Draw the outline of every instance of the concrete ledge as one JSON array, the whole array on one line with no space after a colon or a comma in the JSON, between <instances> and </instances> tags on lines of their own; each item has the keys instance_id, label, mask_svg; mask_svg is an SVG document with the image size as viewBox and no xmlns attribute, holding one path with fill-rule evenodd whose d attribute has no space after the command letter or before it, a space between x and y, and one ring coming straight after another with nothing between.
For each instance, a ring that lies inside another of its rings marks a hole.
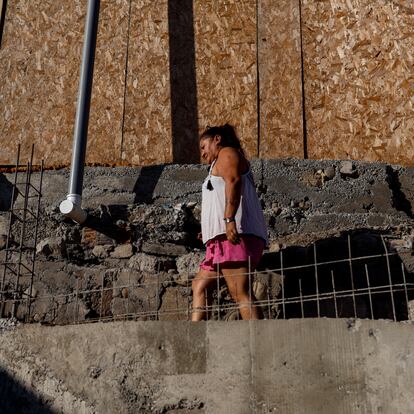
<instances>
[{"instance_id":1,"label":"concrete ledge","mask_svg":"<svg viewBox=\"0 0 414 414\"><path fill-rule=\"evenodd\" d=\"M383 321L328 319L306 319L244 322L213 322L193 324L186 322L122 322L59 327L27 325L2 333L0 343L1 399L7 405L6 412L28 412L29 404L39 409L30 412L98 413L130 412L186 413L327 413L414 413L414 392L412 386L414 378L413 325ZM13 401L19 401L19 407L12 407Z\"/></svg>"}]
</instances>

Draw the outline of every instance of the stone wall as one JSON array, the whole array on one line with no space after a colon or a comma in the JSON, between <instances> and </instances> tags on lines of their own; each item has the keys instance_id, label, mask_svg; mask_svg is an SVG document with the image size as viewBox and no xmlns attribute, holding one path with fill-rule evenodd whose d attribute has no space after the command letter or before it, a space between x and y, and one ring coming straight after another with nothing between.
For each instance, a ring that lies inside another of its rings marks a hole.
<instances>
[{"instance_id":1,"label":"stone wall","mask_svg":"<svg viewBox=\"0 0 414 414\"><path fill-rule=\"evenodd\" d=\"M33 292L29 291L30 277L21 276L16 317L20 319L27 317L27 304L31 305L31 320L57 324L110 318L171 319L187 319L191 306L191 281L204 254L203 246L197 237L200 227L200 185L207 172L206 167L195 165L170 165L161 167L125 168L90 168L86 170L83 206L89 211L89 219L82 227L60 216L58 205L66 196L65 189L68 179L68 170L44 172L43 193L37 243L34 247L35 223L28 215L22 261L29 267L33 247L37 251ZM389 248L400 248L405 252L398 255L390 265L400 276L402 263L409 280L414 269L411 256L412 232L413 169L378 164L289 160L273 161L255 160L252 165L269 232L270 244L258 269L262 272L251 277L255 293L263 301L280 298L281 256L283 252L285 268L302 265L313 270L315 241L319 262L348 257L348 236L355 256L383 255L382 235L391 235ZM7 206L10 202L13 174L0 175L3 185L0 199L3 210L0 216L0 263L4 262L8 220ZM219 297L213 296L213 306L220 302L223 312L214 316L226 319L237 318L233 303L225 287L221 286ZM16 249L11 258L12 263L18 261L21 225L16 219L13 223L9 247ZM376 285L387 284L387 269L384 259L371 263ZM313 289L304 282L313 278L304 271L286 276L287 290L297 289L298 278L303 280L303 289ZM10 315L12 311L14 274L7 272L6 285L10 293L2 314ZM337 268L338 286L347 287L349 264L346 260L342 268ZM280 315L280 308L262 302L264 316L272 318ZM382 305L374 317L393 318L390 307ZM397 319L408 319L406 301L397 312ZM358 316L369 317L366 302L357 309ZM333 316L333 304L329 303L324 311L326 316ZM291 307L283 317L298 315L298 309ZM39 173L33 173L32 184L36 187L39 183ZM14 209L22 206L22 197L14 199ZM353 315L348 306L342 314L345 318ZM315 315L315 310L311 306L306 312L308 316ZM365 283L365 273L354 275ZM331 289L329 274L325 289Z\"/></svg>"}]
</instances>

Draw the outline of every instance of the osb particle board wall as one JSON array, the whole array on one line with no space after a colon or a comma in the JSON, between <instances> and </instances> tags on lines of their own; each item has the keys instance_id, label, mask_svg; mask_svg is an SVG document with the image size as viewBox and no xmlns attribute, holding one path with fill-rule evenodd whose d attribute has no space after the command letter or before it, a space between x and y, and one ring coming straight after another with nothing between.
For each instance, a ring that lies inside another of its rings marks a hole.
<instances>
[{"instance_id":1,"label":"osb particle board wall","mask_svg":"<svg viewBox=\"0 0 414 414\"><path fill-rule=\"evenodd\" d=\"M230 122L236 124L238 132L248 156L257 156L257 115L256 42L256 0L228 1L206 0L197 0L195 4L196 59L197 75L199 123L201 131L208 125L214 125Z\"/></svg>"},{"instance_id":2,"label":"osb particle board wall","mask_svg":"<svg viewBox=\"0 0 414 414\"><path fill-rule=\"evenodd\" d=\"M366 0L353 1L266 0L102 0L99 27L87 157L88 163L142 165L169 162L198 162L197 133L207 125L229 121L235 123L248 155L268 158L304 155L304 134L309 158L351 158L413 164L413 57L414 5L408 0L379 0L374 4ZM23 156L27 154L32 142L36 142L38 158L44 158L49 166L67 165L70 160L86 1L9 0L0 58L0 144L0 165L14 162L17 142L23 143ZM301 45L304 59L305 101L302 100ZM306 132L303 123L302 107L306 108Z\"/></svg>"},{"instance_id":3,"label":"osb particle board wall","mask_svg":"<svg viewBox=\"0 0 414 414\"><path fill-rule=\"evenodd\" d=\"M308 149L310 158L347 158L369 160L379 160L414 165L414 56L414 4L407 0L360 0L356 1L342 0L319 1L303 0L303 23L305 70L306 110Z\"/></svg>"},{"instance_id":4,"label":"osb particle board wall","mask_svg":"<svg viewBox=\"0 0 414 414\"><path fill-rule=\"evenodd\" d=\"M125 100L125 113L124 136L121 151L123 163L137 165L165 163L172 161L171 125L170 108L170 82L168 65L169 59L168 34L168 0L133 0L131 4L130 31L129 36L127 78Z\"/></svg>"},{"instance_id":5,"label":"osb particle board wall","mask_svg":"<svg viewBox=\"0 0 414 414\"><path fill-rule=\"evenodd\" d=\"M28 155L31 143L35 143L38 156L45 159L47 165L64 165L70 162L73 129L86 5L86 0L79 0L67 2L50 0L9 0L1 52L0 71L3 75L1 86L2 117L0 125L0 136L2 147L0 154L0 163L8 164L14 161L17 143L21 143L23 160ZM87 162L96 163L114 163L114 153L119 161L124 88L124 70L125 66L128 0L101 1L101 6L90 122Z\"/></svg>"},{"instance_id":6,"label":"osb particle board wall","mask_svg":"<svg viewBox=\"0 0 414 414\"><path fill-rule=\"evenodd\" d=\"M304 156L302 112L301 53L300 18L300 9L298 1L286 0L279 0L276 8L274 0L262 0L259 4L258 24L259 66L260 106L260 157L266 158L285 157L296 157L300 158Z\"/></svg>"}]
</instances>

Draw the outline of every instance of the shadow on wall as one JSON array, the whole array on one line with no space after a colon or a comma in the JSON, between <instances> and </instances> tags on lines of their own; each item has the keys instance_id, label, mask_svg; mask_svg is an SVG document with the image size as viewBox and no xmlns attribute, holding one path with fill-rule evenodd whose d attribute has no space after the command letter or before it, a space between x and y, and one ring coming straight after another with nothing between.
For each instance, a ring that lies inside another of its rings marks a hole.
<instances>
[{"instance_id":1,"label":"shadow on wall","mask_svg":"<svg viewBox=\"0 0 414 414\"><path fill-rule=\"evenodd\" d=\"M170 70L171 112L173 155L173 163L196 163L200 162L198 143L198 116L195 49L194 26L193 0L168 0L168 13Z\"/></svg>"},{"instance_id":2,"label":"shadow on wall","mask_svg":"<svg viewBox=\"0 0 414 414\"><path fill-rule=\"evenodd\" d=\"M155 166L150 166L141 168L139 177L138 177L133 190L135 194L134 203L143 203L152 204L154 197L154 191L156 186L165 167L165 165L157 165Z\"/></svg>"},{"instance_id":3,"label":"shadow on wall","mask_svg":"<svg viewBox=\"0 0 414 414\"><path fill-rule=\"evenodd\" d=\"M0 412L5 413L21 414L25 413L38 414L56 414L56 412L48 407L48 401L44 401L42 398L31 391L25 386L17 380L13 378L10 374L0 367Z\"/></svg>"},{"instance_id":4,"label":"shadow on wall","mask_svg":"<svg viewBox=\"0 0 414 414\"><path fill-rule=\"evenodd\" d=\"M6 16L7 0L3 0L0 4L2 7L0 10L0 49L1 47L5 21Z\"/></svg>"},{"instance_id":5,"label":"shadow on wall","mask_svg":"<svg viewBox=\"0 0 414 414\"><path fill-rule=\"evenodd\" d=\"M391 245L399 239L389 239L379 233L361 229L361 230L344 234L340 236L317 241L314 245L302 247L289 247L277 253L265 253L258 270L273 269L279 278L269 277L269 282L280 285L270 287L278 292L278 300L284 298L285 305L278 305L278 318L325 317L385 319L407 320L410 316L407 302L414 299L414 294L409 287L413 280L414 257L410 248L403 249L398 252ZM283 277L284 283L282 294L281 281Z\"/></svg>"},{"instance_id":6,"label":"shadow on wall","mask_svg":"<svg viewBox=\"0 0 414 414\"><path fill-rule=\"evenodd\" d=\"M12 200L13 193L13 184L9 181L7 179L3 174L0 174L0 211L9 211L12 204L12 201L14 202L17 196L15 193L14 200Z\"/></svg>"}]
</instances>

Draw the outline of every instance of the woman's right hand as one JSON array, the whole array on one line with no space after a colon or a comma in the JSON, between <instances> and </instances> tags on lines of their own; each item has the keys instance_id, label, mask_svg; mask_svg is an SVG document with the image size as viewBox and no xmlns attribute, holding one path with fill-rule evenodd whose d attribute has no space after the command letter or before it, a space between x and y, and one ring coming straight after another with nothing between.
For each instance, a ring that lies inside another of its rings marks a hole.
<instances>
[{"instance_id":1,"label":"woman's right hand","mask_svg":"<svg viewBox=\"0 0 414 414\"><path fill-rule=\"evenodd\" d=\"M237 230L236 224L233 220L233 222L226 223L226 234L227 240L229 240L232 244L236 245L240 243L240 238L239 234Z\"/></svg>"}]
</instances>

